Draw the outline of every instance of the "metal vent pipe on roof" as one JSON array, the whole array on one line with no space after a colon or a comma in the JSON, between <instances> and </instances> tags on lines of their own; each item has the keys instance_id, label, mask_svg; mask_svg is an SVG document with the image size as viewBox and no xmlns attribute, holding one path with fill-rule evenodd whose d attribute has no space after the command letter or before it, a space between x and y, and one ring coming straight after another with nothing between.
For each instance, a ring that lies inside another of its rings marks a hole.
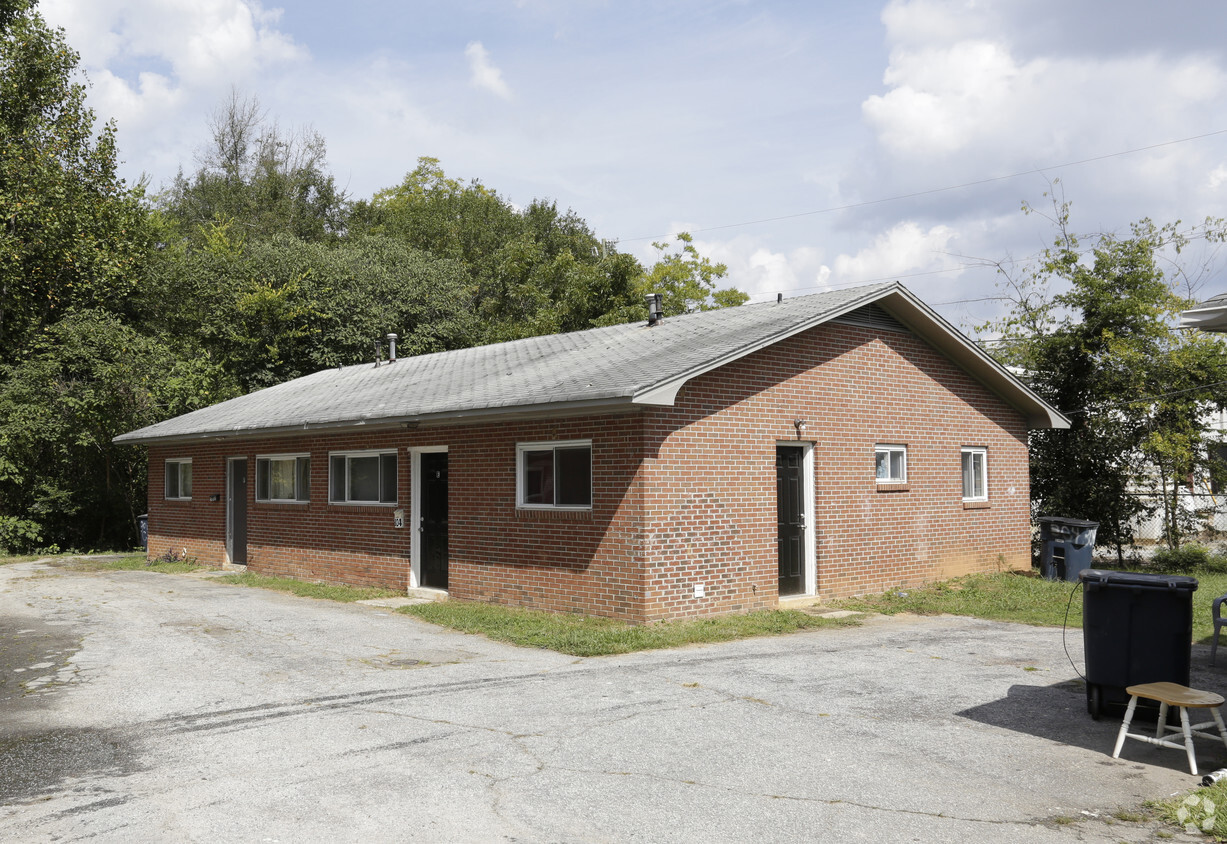
<instances>
[{"instance_id":1,"label":"metal vent pipe on roof","mask_svg":"<svg viewBox=\"0 0 1227 844\"><path fill-rule=\"evenodd\" d=\"M654 326L663 319L663 294L659 293L654 293L645 295L648 312L648 326Z\"/></svg>"},{"instance_id":2,"label":"metal vent pipe on roof","mask_svg":"<svg viewBox=\"0 0 1227 844\"><path fill-rule=\"evenodd\" d=\"M397 361L396 352L396 342L398 338L398 335L394 333L390 333L386 335L386 337L389 343L389 363L393 363Z\"/></svg>"}]
</instances>

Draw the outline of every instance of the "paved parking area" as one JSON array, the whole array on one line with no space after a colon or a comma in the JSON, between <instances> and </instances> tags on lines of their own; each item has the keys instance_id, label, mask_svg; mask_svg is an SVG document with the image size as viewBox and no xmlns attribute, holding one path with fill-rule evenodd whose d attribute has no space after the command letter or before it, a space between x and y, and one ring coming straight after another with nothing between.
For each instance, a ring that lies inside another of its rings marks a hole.
<instances>
[{"instance_id":1,"label":"paved parking area","mask_svg":"<svg viewBox=\"0 0 1227 844\"><path fill-rule=\"evenodd\" d=\"M0 831L12 840L185 841L793 841L1040 842L1160 840L1155 824L1120 822L1112 813L1195 785L1181 753L1130 742L1123 761L1109 758L1117 723L1092 721L1059 631L957 618L874 618L861 627L617 657L585 659L511 647L435 628L385 609L315 601L188 577L136 572L87 573L33 563L0 567ZM1225 684L1197 648L1194 683L1220 691ZM1227 763L1227 753L1205 741L1198 756L1205 770ZM1081 666L1080 630L1065 640Z\"/></svg>"}]
</instances>

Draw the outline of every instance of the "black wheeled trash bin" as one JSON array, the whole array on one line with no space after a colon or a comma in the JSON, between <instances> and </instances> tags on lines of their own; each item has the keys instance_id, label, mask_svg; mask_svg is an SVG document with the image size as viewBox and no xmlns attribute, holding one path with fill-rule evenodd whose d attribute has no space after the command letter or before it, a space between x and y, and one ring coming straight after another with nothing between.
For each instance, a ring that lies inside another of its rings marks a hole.
<instances>
[{"instance_id":1,"label":"black wheeled trash bin","mask_svg":"<svg viewBox=\"0 0 1227 844\"><path fill-rule=\"evenodd\" d=\"M1129 698L1124 689L1134 683L1171 682L1187 686L1189 682L1192 626L1192 594L1198 587L1198 579L1188 576L1153 574L1087 569L1080 574L1083 591L1083 620L1086 688L1088 712L1096 719L1109 710L1122 715Z\"/></svg>"},{"instance_id":2,"label":"black wheeled trash bin","mask_svg":"<svg viewBox=\"0 0 1227 844\"><path fill-rule=\"evenodd\" d=\"M137 517L139 534L141 544L144 550L148 551L148 514L143 514Z\"/></svg>"},{"instance_id":3,"label":"black wheeled trash bin","mask_svg":"<svg viewBox=\"0 0 1227 844\"><path fill-rule=\"evenodd\" d=\"M1080 571L1091 568L1098 522L1058 517L1042 517L1038 519L1040 530L1041 552L1040 562L1041 574L1045 579L1078 582Z\"/></svg>"}]
</instances>

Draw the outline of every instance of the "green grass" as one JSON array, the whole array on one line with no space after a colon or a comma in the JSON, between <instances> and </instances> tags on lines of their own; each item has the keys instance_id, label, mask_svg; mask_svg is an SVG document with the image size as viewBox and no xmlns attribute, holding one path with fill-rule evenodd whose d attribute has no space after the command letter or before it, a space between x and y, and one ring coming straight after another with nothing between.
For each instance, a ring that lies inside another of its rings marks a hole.
<instances>
[{"instance_id":1,"label":"green grass","mask_svg":"<svg viewBox=\"0 0 1227 844\"><path fill-rule=\"evenodd\" d=\"M1162 800L1147 802L1146 807L1152 811L1161 819L1194 834L1204 834L1214 841L1227 841L1227 781L1220 781L1207 787L1199 788Z\"/></svg>"},{"instance_id":2,"label":"green grass","mask_svg":"<svg viewBox=\"0 0 1227 844\"><path fill-rule=\"evenodd\" d=\"M19 563L30 562L43 558L44 555L0 555L0 566Z\"/></svg>"},{"instance_id":3,"label":"green grass","mask_svg":"<svg viewBox=\"0 0 1227 844\"><path fill-rule=\"evenodd\" d=\"M1082 622L1082 589L1080 584L1052 581L1015 572L986 575L972 575L922 587L896 589L885 593L831 602L832 606L852 610L890 614L905 612L920 614L951 614L1045 626L1060 626L1066 622L1066 609L1068 605L1068 626L1081 628ZM1213 633L1211 607L1212 599L1227 592L1227 574L1204 571L1194 571L1200 586L1193 594L1193 641L1208 644Z\"/></svg>"},{"instance_id":4,"label":"green grass","mask_svg":"<svg viewBox=\"0 0 1227 844\"><path fill-rule=\"evenodd\" d=\"M123 570L133 570L150 571L168 574L179 574L193 572L206 567L197 564L193 558L169 561L158 559L148 561L143 552L112 560L70 559L66 563L75 569L85 571Z\"/></svg>"},{"instance_id":5,"label":"green grass","mask_svg":"<svg viewBox=\"0 0 1227 844\"><path fill-rule=\"evenodd\" d=\"M370 599L394 597L404 597L404 592L380 587L364 587L315 583L285 577L267 576L248 571L243 573L219 577L214 581L237 585L282 591L304 597L342 602L351 602Z\"/></svg>"},{"instance_id":6,"label":"green grass","mask_svg":"<svg viewBox=\"0 0 1227 844\"><path fill-rule=\"evenodd\" d=\"M575 656L597 656L676 647L692 644L719 642L758 636L784 634L807 630L855 625L856 619L828 619L796 611L762 611L746 614L644 625L632 625L608 619L523 609L489 604L449 601L404 607L398 611L463 632L481 634L492 639L526 647L544 648Z\"/></svg>"},{"instance_id":7,"label":"green grass","mask_svg":"<svg viewBox=\"0 0 1227 844\"><path fill-rule=\"evenodd\" d=\"M1012 573L973 575L920 587L910 587L891 590L885 593L835 601L830 604L838 608L891 615L902 612L921 614L952 614L1046 626L1062 624L1069 604L1069 625L1081 627L1081 589L1072 584ZM1072 591L1074 595L1072 606L1068 603Z\"/></svg>"}]
</instances>

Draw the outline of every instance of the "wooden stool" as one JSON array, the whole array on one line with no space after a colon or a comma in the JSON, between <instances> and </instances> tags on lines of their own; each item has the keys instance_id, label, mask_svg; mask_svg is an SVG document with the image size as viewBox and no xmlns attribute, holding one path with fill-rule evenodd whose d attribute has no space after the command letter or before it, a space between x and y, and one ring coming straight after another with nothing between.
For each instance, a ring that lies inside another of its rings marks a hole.
<instances>
[{"instance_id":1,"label":"wooden stool","mask_svg":"<svg viewBox=\"0 0 1227 844\"><path fill-rule=\"evenodd\" d=\"M1128 686L1125 690L1131 697L1116 742L1112 758L1118 758L1126 737L1157 745L1186 751L1192 775L1198 774L1192 738L1194 734L1215 740L1215 735L1203 730L1211 726L1218 726L1219 737L1227 748L1227 729L1218 708L1225 702L1220 694L1192 689L1169 681ZM1128 731L1139 697L1159 702L1160 706L1156 731L1153 737ZM1167 726L1167 715L1169 706L1179 707L1184 744L1163 737L1169 732L1175 734L1176 730ZM1197 709L1201 708L1210 709L1214 721L1190 725L1187 709Z\"/></svg>"}]
</instances>

